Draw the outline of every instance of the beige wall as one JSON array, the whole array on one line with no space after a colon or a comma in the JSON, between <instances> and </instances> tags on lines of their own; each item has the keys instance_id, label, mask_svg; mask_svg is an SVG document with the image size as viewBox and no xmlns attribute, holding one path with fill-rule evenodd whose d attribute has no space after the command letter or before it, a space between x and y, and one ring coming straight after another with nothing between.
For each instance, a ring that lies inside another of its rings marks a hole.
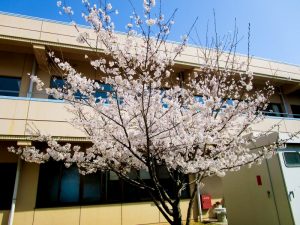
<instances>
[{"instance_id":1,"label":"beige wall","mask_svg":"<svg viewBox=\"0 0 300 225\"><path fill-rule=\"evenodd\" d=\"M279 225L276 219L277 219L274 209L273 203L271 200L267 200L267 191L270 190L270 185L267 174L265 174L265 170L265 165L261 165L261 167L256 166L250 170L247 168L243 168L241 171L237 172L228 173L224 178L223 182L224 192L225 198L226 196L225 202L227 209L229 223L232 225L240 225L241 223L244 225L253 225L251 224L260 225ZM256 182L256 175L260 175L262 179L262 186L258 186ZM265 217L264 214L273 214L274 221L269 221L269 216Z\"/></svg>"},{"instance_id":2,"label":"beige wall","mask_svg":"<svg viewBox=\"0 0 300 225\"><path fill-rule=\"evenodd\" d=\"M0 119L1 123L0 130L0 135L23 135L27 132L24 131L31 126L37 128L44 133L57 136L84 137L84 133L72 127L68 122L72 118L71 114L66 111L66 104L61 102L41 101L22 100L0 99ZM285 119L279 118L268 118L261 123L254 125L253 128L255 131L266 130L272 125L280 122L280 132L292 132L297 130L300 126L300 120ZM273 130L277 132L277 129Z\"/></svg>"},{"instance_id":3,"label":"beige wall","mask_svg":"<svg viewBox=\"0 0 300 225\"><path fill-rule=\"evenodd\" d=\"M292 217L291 216L286 193L282 175L278 161L278 157L277 155L268 161L268 165L265 159L261 165L255 165L250 169L246 166L237 172L229 172L223 179L223 188L225 199L225 205L227 209L228 217L228 221L230 225L278 225L280 224L285 225L293 225ZM262 182L261 187L257 183L256 176L261 176ZM268 171L269 168L270 174Z\"/></svg>"}]
</instances>

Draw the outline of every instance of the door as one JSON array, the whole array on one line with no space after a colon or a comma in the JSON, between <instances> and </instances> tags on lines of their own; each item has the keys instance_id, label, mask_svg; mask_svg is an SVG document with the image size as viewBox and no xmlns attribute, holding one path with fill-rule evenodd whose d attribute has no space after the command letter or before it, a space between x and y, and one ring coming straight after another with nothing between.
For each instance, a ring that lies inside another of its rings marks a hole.
<instances>
[{"instance_id":1,"label":"door","mask_svg":"<svg viewBox=\"0 0 300 225\"><path fill-rule=\"evenodd\" d=\"M300 225L300 144L289 144L286 149L279 153L281 164L283 174L286 186L286 189L294 221L295 225Z\"/></svg>"}]
</instances>

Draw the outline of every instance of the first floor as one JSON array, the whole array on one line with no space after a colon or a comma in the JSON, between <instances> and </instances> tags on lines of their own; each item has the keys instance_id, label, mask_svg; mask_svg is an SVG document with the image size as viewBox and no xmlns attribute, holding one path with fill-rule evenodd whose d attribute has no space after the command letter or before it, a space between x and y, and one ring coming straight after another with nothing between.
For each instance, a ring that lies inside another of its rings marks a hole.
<instances>
[{"instance_id":1,"label":"first floor","mask_svg":"<svg viewBox=\"0 0 300 225\"><path fill-rule=\"evenodd\" d=\"M13 194L15 187L15 180L18 166L20 171L13 222L14 225L89 225L98 224L123 225L152 224L166 222L164 218L150 198L147 193L127 183L120 180L114 173L107 171L84 176L79 174L75 165L67 168L61 163L55 162L49 162L42 164L37 164L20 161L16 155L8 152L7 147L18 144L16 141L1 141L0 146L0 224L7 224L11 214L11 208L13 200ZM216 217L212 211L213 205L217 202L224 202L224 197L222 193L222 180L215 176L204 181L205 185L201 189L201 194L206 195L211 197L211 208L202 208L203 218ZM183 220L185 220L190 196L190 188L187 188L182 195L181 205ZM169 192L172 193L172 186L165 175L163 170L161 170L159 176L165 186L169 188ZM192 216L192 219L198 219L199 215L199 208L197 200L195 200ZM148 174L140 170L138 175L147 181ZM136 172L129 175L135 177Z\"/></svg>"}]
</instances>

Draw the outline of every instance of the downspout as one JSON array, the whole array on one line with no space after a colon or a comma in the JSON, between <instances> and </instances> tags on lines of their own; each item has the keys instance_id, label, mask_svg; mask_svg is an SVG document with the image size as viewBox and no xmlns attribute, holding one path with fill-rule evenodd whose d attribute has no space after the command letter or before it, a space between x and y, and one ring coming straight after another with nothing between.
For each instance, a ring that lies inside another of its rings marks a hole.
<instances>
[{"instance_id":1,"label":"downspout","mask_svg":"<svg viewBox=\"0 0 300 225\"><path fill-rule=\"evenodd\" d=\"M16 201L17 197L18 187L20 178L21 166L22 162L20 158L19 156L17 164L17 168L15 180L14 187L13 195L11 208L9 216L8 225L13 225L14 216L15 210Z\"/></svg>"},{"instance_id":2,"label":"downspout","mask_svg":"<svg viewBox=\"0 0 300 225\"><path fill-rule=\"evenodd\" d=\"M202 222L202 212L201 201L201 197L200 184L199 183L195 184L197 185L197 197L198 209L200 222Z\"/></svg>"},{"instance_id":3,"label":"downspout","mask_svg":"<svg viewBox=\"0 0 300 225\"><path fill-rule=\"evenodd\" d=\"M281 88L279 87L278 87L280 99L282 104L284 108L284 112L285 112L287 117L290 117L290 112L288 104L283 93Z\"/></svg>"},{"instance_id":4,"label":"downspout","mask_svg":"<svg viewBox=\"0 0 300 225\"><path fill-rule=\"evenodd\" d=\"M33 82L31 78L30 81L30 82L27 94L27 98L31 98L32 96L33 86ZM35 76L36 74L36 61L37 60L33 59L33 63L32 67L31 76Z\"/></svg>"}]
</instances>

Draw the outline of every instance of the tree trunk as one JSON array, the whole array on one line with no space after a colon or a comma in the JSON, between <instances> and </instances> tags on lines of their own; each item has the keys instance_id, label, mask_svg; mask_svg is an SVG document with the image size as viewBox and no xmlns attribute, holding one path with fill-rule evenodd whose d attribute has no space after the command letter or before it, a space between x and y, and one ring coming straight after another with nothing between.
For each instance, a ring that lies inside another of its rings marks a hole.
<instances>
[{"instance_id":1,"label":"tree trunk","mask_svg":"<svg viewBox=\"0 0 300 225\"><path fill-rule=\"evenodd\" d=\"M197 191L197 186L195 183L194 188L192 192L191 199L190 199L188 208L187 215L186 225L190 225L190 219L193 206L193 204Z\"/></svg>"},{"instance_id":2,"label":"tree trunk","mask_svg":"<svg viewBox=\"0 0 300 225\"><path fill-rule=\"evenodd\" d=\"M179 203L178 201L178 204L173 205L173 223L170 224L172 225L182 225L182 217L180 208Z\"/></svg>"}]
</instances>

